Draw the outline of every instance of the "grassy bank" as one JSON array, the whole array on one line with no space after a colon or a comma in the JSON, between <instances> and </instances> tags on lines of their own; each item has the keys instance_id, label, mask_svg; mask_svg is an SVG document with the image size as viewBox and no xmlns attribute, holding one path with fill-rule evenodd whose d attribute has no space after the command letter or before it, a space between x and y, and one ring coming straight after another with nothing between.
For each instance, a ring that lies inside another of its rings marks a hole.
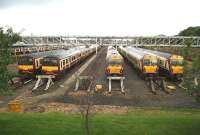
<instances>
[{"instance_id":1,"label":"grassy bank","mask_svg":"<svg viewBox=\"0 0 200 135\"><path fill-rule=\"evenodd\" d=\"M177 110L169 109L171 110L145 109L135 109L126 114L122 114L118 115L109 113L110 114L96 114L92 117L91 122L92 135L196 135L200 133L200 110ZM43 114L35 113L18 114L10 113L0 113L0 133L3 135L64 135L62 134L71 135L83 135L84 133L83 122L81 116L78 114L51 113L41 113Z\"/></svg>"}]
</instances>

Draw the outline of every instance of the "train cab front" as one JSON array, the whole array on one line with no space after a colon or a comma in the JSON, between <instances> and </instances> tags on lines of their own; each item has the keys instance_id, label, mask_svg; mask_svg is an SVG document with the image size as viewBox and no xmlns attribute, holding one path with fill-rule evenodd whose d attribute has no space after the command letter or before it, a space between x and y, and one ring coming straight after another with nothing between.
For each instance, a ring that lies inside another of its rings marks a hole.
<instances>
[{"instance_id":1,"label":"train cab front","mask_svg":"<svg viewBox=\"0 0 200 135\"><path fill-rule=\"evenodd\" d=\"M34 74L34 61L32 57L28 56L21 56L18 61L18 66L17 66L19 74L27 75L32 74Z\"/></svg>"},{"instance_id":2,"label":"train cab front","mask_svg":"<svg viewBox=\"0 0 200 135\"><path fill-rule=\"evenodd\" d=\"M177 77L175 78L178 79L183 77L184 70L183 63L183 59L180 55L179 58L177 55L177 58L170 59L170 64L172 77L173 76Z\"/></svg>"},{"instance_id":3,"label":"train cab front","mask_svg":"<svg viewBox=\"0 0 200 135\"><path fill-rule=\"evenodd\" d=\"M42 64L42 74L47 75L57 75L59 72L59 60L57 58L53 57L44 57Z\"/></svg>"},{"instance_id":4,"label":"train cab front","mask_svg":"<svg viewBox=\"0 0 200 135\"><path fill-rule=\"evenodd\" d=\"M144 59L143 62L143 73L147 76L148 76L152 77L157 76L158 72L158 68L159 70L157 63L157 59Z\"/></svg>"},{"instance_id":5,"label":"train cab front","mask_svg":"<svg viewBox=\"0 0 200 135\"><path fill-rule=\"evenodd\" d=\"M110 62L107 67L106 69L106 73L108 76L112 76L117 75L118 76L122 76L124 71L123 67L122 62L112 61L114 62Z\"/></svg>"}]
</instances>

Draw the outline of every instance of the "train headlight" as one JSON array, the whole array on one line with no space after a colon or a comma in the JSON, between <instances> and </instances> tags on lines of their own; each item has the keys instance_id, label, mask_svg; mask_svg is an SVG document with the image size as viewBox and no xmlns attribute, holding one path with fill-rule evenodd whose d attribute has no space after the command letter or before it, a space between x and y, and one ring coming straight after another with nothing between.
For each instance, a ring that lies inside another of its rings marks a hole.
<instances>
[{"instance_id":1,"label":"train headlight","mask_svg":"<svg viewBox=\"0 0 200 135\"><path fill-rule=\"evenodd\" d=\"M183 73L183 67L179 66L175 66L177 67L172 67L172 73L174 74L178 74Z\"/></svg>"}]
</instances>

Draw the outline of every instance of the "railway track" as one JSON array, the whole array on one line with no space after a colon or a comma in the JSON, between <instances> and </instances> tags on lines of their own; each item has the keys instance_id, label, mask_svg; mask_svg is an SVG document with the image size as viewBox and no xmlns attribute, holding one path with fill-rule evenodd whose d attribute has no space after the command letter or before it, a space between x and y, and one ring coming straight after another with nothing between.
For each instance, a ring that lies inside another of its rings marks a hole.
<instances>
[{"instance_id":1,"label":"railway track","mask_svg":"<svg viewBox=\"0 0 200 135\"><path fill-rule=\"evenodd\" d=\"M166 87L166 82L164 78L163 77L157 78L147 77L149 78L145 78L145 82L146 81L148 86L153 94L157 95L159 93L157 92L161 90L169 94L169 92Z\"/></svg>"}]
</instances>

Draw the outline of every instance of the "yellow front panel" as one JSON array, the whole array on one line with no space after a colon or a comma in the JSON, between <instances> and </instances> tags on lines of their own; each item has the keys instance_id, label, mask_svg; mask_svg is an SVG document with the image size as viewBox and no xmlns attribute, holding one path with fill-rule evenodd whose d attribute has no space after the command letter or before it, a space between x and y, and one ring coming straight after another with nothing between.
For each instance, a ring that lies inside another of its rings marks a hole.
<instances>
[{"instance_id":1,"label":"yellow front panel","mask_svg":"<svg viewBox=\"0 0 200 135\"><path fill-rule=\"evenodd\" d=\"M121 74L121 72L119 72L123 70L122 66L109 66L108 65L107 70L111 72L108 73L113 74Z\"/></svg>"},{"instance_id":2,"label":"yellow front panel","mask_svg":"<svg viewBox=\"0 0 200 135\"><path fill-rule=\"evenodd\" d=\"M181 66L172 66L172 70L173 74L182 74L183 72L183 67Z\"/></svg>"},{"instance_id":3,"label":"yellow front panel","mask_svg":"<svg viewBox=\"0 0 200 135\"><path fill-rule=\"evenodd\" d=\"M56 66L42 66L42 70L48 72L58 71L58 67Z\"/></svg>"},{"instance_id":4,"label":"yellow front panel","mask_svg":"<svg viewBox=\"0 0 200 135\"><path fill-rule=\"evenodd\" d=\"M157 71L157 66L144 66L145 72L146 73L156 73Z\"/></svg>"},{"instance_id":5,"label":"yellow front panel","mask_svg":"<svg viewBox=\"0 0 200 135\"><path fill-rule=\"evenodd\" d=\"M18 65L18 70L33 70L33 65Z\"/></svg>"}]
</instances>

